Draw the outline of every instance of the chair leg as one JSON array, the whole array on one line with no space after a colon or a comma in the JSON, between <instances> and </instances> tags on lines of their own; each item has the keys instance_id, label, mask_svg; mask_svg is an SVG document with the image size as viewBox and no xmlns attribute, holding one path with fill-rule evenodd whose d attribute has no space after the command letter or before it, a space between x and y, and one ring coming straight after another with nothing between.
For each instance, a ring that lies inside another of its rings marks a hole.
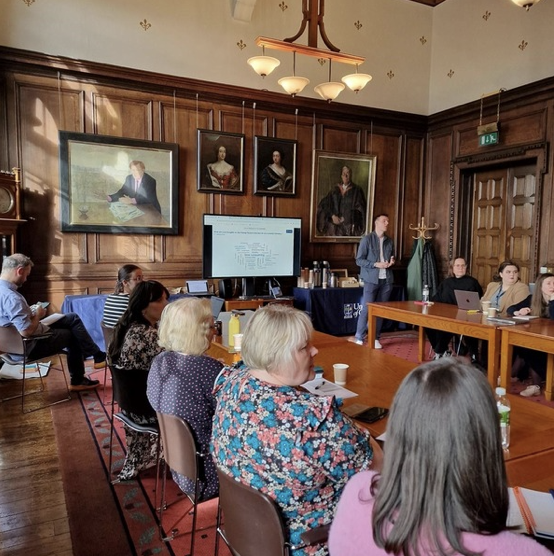
<instances>
[{"instance_id":1,"label":"chair leg","mask_svg":"<svg viewBox=\"0 0 554 556\"><path fill-rule=\"evenodd\" d=\"M218 500L218 505L216 523L215 537L215 541L214 556L218 556L219 552L219 540L221 532L221 507L219 499Z\"/></svg>"},{"instance_id":2,"label":"chair leg","mask_svg":"<svg viewBox=\"0 0 554 556\"><path fill-rule=\"evenodd\" d=\"M190 552L191 556L194 556L195 539L197 516L197 509L199 497L199 492L200 482L197 477L195 484L195 490L193 506L192 511L193 509L193 516L191 536L191 548Z\"/></svg>"},{"instance_id":3,"label":"chair leg","mask_svg":"<svg viewBox=\"0 0 554 556\"><path fill-rule=\"evenodd\" d=\"M109 455L109 462L108 469L109 475L111 478L112 470L113 445L114 423L114 400L112 395L111 412L111 421L110 432Z\"/></svg>"}]
</instances>

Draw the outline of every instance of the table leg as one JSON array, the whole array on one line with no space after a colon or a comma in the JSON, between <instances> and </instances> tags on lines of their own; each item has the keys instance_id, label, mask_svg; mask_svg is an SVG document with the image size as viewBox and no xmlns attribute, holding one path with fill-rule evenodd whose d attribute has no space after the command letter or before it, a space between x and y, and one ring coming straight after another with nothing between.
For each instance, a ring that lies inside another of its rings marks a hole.
<instances>
[{"instance_id":1,"label":"table leg","mask_svg":"<svg viewBox=\"0 0 554 556\"><path fill-rule=\"evenodd\" d=\"M376 332L376 318L373 314L372 305L373 304L369 303L367 304L368 310L368 337L367 335L369 349L374 349L375 345L374 341Z\"/></svg>"},{"instance_id":2,"label":"table leg","mask_svg":"<svg viewBox=\"0 0 554 556\"><path fill-rule=\"evenodd\" d=\"M508 391L509 387L511 371L511 366L513 354L513 347L509 341L509 331L503 331L501 335L501 348L500 371L500 386L504 388Z\"/></svg>"},{"instance_id":3,"label":"table leg","mask_svg":"<svg viewBox=\"0 0 554 556\"><path fill-rule=\"evenodd\" d=\"M545 398L550 401L554 400L553 384L554 378L553 373L554 375L554 354L549 353L547 356L546 381L545 392Z\"/></svg>"},{"instance_id":4,"label":"table leg","mask_svg":"<svg viewBox=\"0 0 554 556\"><path fill-rule=\"evenodd\" d=\"M424 327L422 326L418 326L418 361L421 362L425 361L425 334Z\"/></svg>"},{"instance_id":5,"label":"table leg","mask_svg":"<svg viewBox=\"0 0 554 556\"><path fill-rule=\"evenodd\" d=\"M501 342L501 335L494 326L489 334L488 345L488 356L487 360L488 380L494 391L498 384L499 358Z\"/></svg>"}]
</instances>

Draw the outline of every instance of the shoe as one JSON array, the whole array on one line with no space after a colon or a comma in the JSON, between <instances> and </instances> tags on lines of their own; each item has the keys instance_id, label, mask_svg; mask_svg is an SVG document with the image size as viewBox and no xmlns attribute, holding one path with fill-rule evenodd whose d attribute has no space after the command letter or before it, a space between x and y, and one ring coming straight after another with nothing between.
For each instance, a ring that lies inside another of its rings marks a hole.
<instances>
[{"instance_id":1,"label":"shoe","mask_svg":"<svg viewBox=\"0 0 554 556\"><path fill-rule=\"evenodd\" d=\"M450 351L446 351L442 353L435 353L433 360L437 360L441 358L448 357L452 357L452 353Z\"/></svg>"},{"instance_id":2,"label":"shoe","mask_svg":"<svg viewBox=\"0 0 554 556\"><path fill-rule=\"evenodd\" d=\"M362 341L364 340L356 339L355 338L354 343L358 345L363 345L364 342Z\"/></svg>"},{"instance_id":3,"label":"shoe","mask_svg":"<svg viewBox=\"0 0 554 556\"><path fill-rule=\"evenodd\" d=\"M540 395L541 391L540 386L538 385L529 385L529 386L524 389L524 390L520 392L520 395L524 397L529 397L536 396Z\"/></svg>"},{"instance_id":4,"label":"shoe","mask_svg":"<svg viewBox=\"0 0 554 556\"><path fill-rule=\"evenodd\" d=\"M94 368L97 369L101 369L105 368L106 364L106 356L105 352L101 351L94 355Z\"/></svg>"},{"instance_id":5,"label":"shoe","mask_svg":"<svg viewBox=\"0 0 554 556\"><path fill-rule=\"evenodd\" d=\"M382 349L382 346L379 340L376 339L374 344L374 348L377 349Z\"/></svg>"},{"instance_id":6,"label":"shoe","mask_svg":"<svg viewBox=\"0 0 554 556\"><path fill-rule=\"evenodd\" d=\"M96 388L99 384L99 380L92 380L84 376L79 383L74 383L72 380L70 387L70 391L79 391L88 390Z\"/></svg>"},{"instance_id":7,"label":"shoe","mask_svg":"<svg viewBox=\"0 0 554 556\"><path fill-rule=\"evenodd\" d=\"M435 353L433 359L434 360L439 360L442 356L444 354L439 353Z\"/></svg>"}]
</instances>

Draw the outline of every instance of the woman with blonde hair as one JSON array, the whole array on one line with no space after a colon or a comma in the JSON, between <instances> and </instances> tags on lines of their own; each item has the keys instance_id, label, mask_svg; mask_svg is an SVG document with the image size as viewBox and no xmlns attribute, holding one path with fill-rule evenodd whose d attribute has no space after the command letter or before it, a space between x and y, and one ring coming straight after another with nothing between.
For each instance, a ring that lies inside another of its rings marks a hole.
<instances>
[{"instance_id":1,"label":"woman with blonde hair","mask_svg":"<svg viewBox=\"0 0 554 556\"><path fill-rule=\"evenodd\" d=\"M192 428L201 452L208 453L212 427L212 420L216 404L212 392L215 380L224 364L204 354L210 346L213 335L214 323L209 299L188 297L174 301L164 309L159 326L159 345L166 350L153 360L148 378L147 395L154 410L160 413L173 415L183 418ZM201 473L201 499L209 499L218 493L218 482L214 464L211 458L204 458ZM173 479L184 492L194 493L194 483L189 479L173 471Z\"/></svg>"}]
</instances>

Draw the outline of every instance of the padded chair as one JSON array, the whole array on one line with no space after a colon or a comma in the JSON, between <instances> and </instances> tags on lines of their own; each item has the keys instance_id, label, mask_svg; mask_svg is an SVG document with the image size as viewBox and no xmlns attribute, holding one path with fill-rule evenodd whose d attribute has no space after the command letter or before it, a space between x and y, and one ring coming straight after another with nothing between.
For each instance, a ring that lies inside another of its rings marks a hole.
<instances>
[{"instance_id":1,"label":"padded chair","mask_svg":"<svg viewBox=\"0 0 554 556\"><path fill-rule=\"evenodd\" d=\"M237 481L218 467L217 471L220 485L220 493L215 555L218 554L219 537L221 536L234 556L288 556L291 550L296 550L308 546L326 543L330 525L322 526L311 530L301 535L303 545L292 546L287 540L286 528L279 508L273 499L265 493L243 484ZM223 513L225 523L223 528L221 522L221 513Z\"/></svg>"},{"instance_id":2,"label":"padded chair","mask_svg":"<svg viewBox=\"0 0 554 556\"><path fill-rule=\"evenodd\" d=\"M197 509L199 501L201 483L200 478L200 471L203 467L201 459L212 456L210 454L202 453L199 449L193 432L189 424L181 417L157 412L157 416L160 430L164 461L170 469L188 478L193 482L195 487L194 494L185 493L192 506L192 525L190 555L194 556L195 539L197 516ZM163 532L163 511L166 506L165 501L166 474L165 466L162 473L161 502L159 508L159 527L160 539L164 541L172 541L179 532L173 525L170 536L165 536ZM190 509L184 513L183 518L189 513ZM175 525L179 523L180 519Z\"/></svg>"},{"instance_id":3,"label":"padded chair","mask_svg":"<svg viewBox=\"0 0 554 556\"><path fill-rule=\"evenodd\" d=\"M56 354L59 360L59 368L64 378L66 393L66 397L53 402L51 402L25 410L25 400L30 395L44 391L44 381L37 362L46 358L35 360L28 358L28 349L32 347L30 343L36 340L47 339L50 335L48 333L27 338L21 335L14 325L4 327L0 327L0 351L5 353L0 353L0 358L6 363L12 365L22 365L21 393L17 395L3 398L2 402L18 398L21 398L21 408L23 413L28 413L45 408L70 400L71 396L60 352ZM40 388L27 392L25 386L27 370L27 366L36 362L39 373L40 383ZM23 357L14 358L15 355Z\"/></svg>"},{"instance_id":4,"label":"padded chair","mask_svg":"<svg viewBox=\"0 0 554 556\"><path fill-rule=\"evenodd\" d=\"M111 409L112 413L110 436L110 445L109 466L110 474L112 470L113 441L114 425L116 418L130 429L137 432L151 435L159 439L159 428L155 425L141 425L136 423L125 414L121 412L115 413L114 408L115 403L128 414L144 415L150 417L156 415L147 398L146 392L148 372L141 370L123 370L110 366L112 380L113 392ZM160 447L158 443L158 460L156 465L158 468L159 462Z\"/></svg>"},{"instance_id":5,"label":"padded chair","mask_svg":"<svg viewBox=\"0 0 554 556\"><path fill-rule=\"evenodd\" d=\"M112 340L114 332L114 328L107 326L102 320L100 324L104 339L105 347L104 349L107 354L108 348ZM108 372L108 358L106 357L105 367L104 371L103 396L103 404L106 405L106 388Z\"/></svg>"}]
</instances>

